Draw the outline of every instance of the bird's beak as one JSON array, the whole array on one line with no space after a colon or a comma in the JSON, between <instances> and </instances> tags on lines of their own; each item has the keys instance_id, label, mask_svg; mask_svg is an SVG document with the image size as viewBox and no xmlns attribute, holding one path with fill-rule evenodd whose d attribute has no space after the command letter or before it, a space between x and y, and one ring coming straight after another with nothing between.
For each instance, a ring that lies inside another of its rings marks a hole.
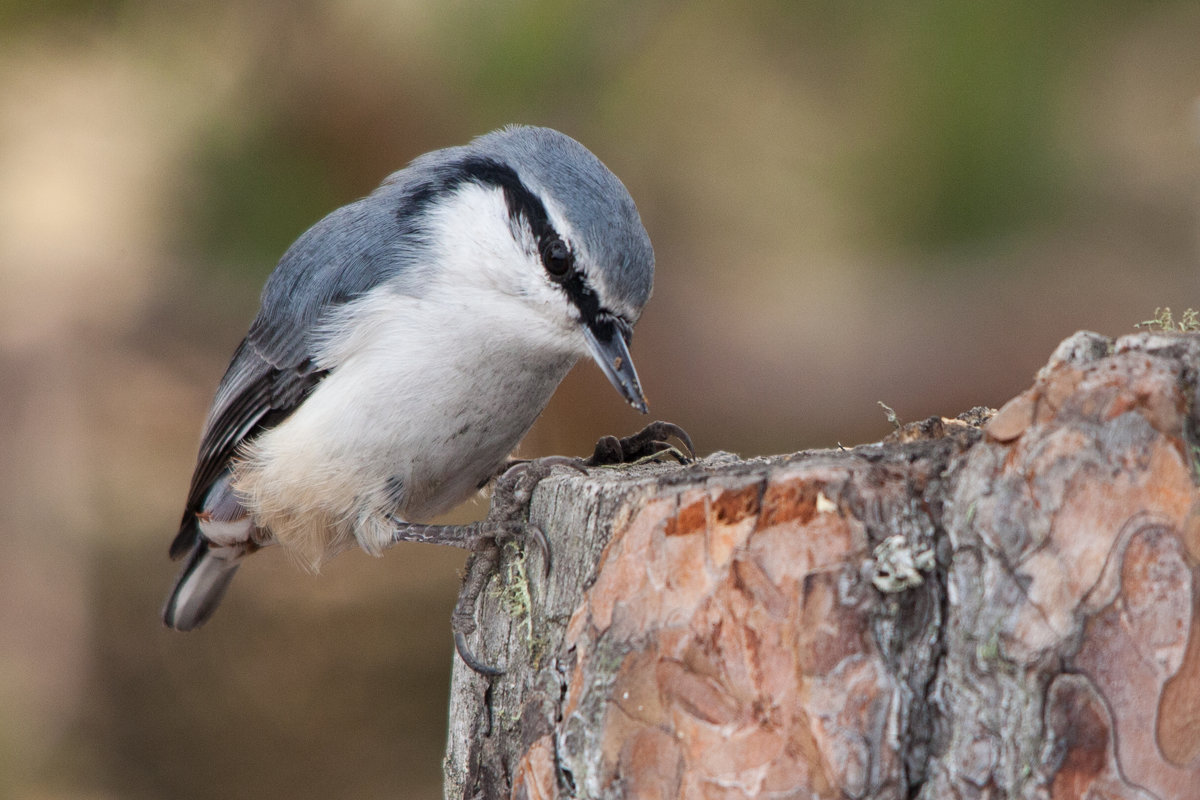
<instances>
[{"instance_id":1,"label":"bird's beak","mask_svg":"<svg viewBox=\"0 0 1200 800\"><path fill-rule=\"evenodd\" d=\"M629 404L643 414L648 412L646 401L633 363L629 353L626 335L617 324L606 321L597 325L584 324L583 328L591 355L614 387Z\"/></svg>"}]
</instances>

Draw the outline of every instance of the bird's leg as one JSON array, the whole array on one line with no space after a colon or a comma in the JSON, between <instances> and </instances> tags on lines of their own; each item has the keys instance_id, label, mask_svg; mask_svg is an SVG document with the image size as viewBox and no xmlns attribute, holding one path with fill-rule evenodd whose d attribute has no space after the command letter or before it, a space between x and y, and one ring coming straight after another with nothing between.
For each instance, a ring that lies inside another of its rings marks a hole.
<instances>
[{"instance_id":1,"label":"bird's leg","mask_svg":"<svg viewBox=\"0 0 1200 800\"><path fill-rule=\"evenodd\" d=\"M640 463L644 461L672 458L682 463L687 463L695 458L695 451L691 438L683 428L671 422L656 421L648 425L640 432L624 438L605 436L597 442L593 455L582 462L587 466L592 467ZM683 447L682 451L669 442L675 438Z\"/></svg>"},{"instance_id":2,"label":"bird's leg","mask_svg":"<svg viewBox=\"0 0 1200 800\"><path fill-rule=\"evenodd\" d=\"M481 541L489 538L495 534L492 524L488 520L459 525L433 525L407 522L392 516L390 520L393 526L391 544L403 542L414 542L453 546L468 549L475 549Z\"/></svg>"},{"instance_id":3,"label":"bird's leg","mask_svg":"<svg viewBox=\"0 0 1200 800\"><path fill-rule=\"evenodd\" d=\"M545 574L550 571L552 556L548 540L541 529L528 523L529 502L536 487L556 466L565 466L586 474L586 467L636 463L646 460L669 457L685 464L694 457L694 446L687 432L673 423L658 421L650 424L637 434L622 438L607 436L599 441L592 456L587 459L553 456L530 460L511 460L497 479L491 508L485 520L464 525L427 525L407 522L393 518L393 542L412 541L458 546L472 551L466 566L466 574L452 617L452 626L456 651L468 667L486 677L501 675L503 671L480 660L469 649L466 638L476 631L475 608L479 597L499 565L501 546L520 537L530 537L542 554ZM682 445L683 451L669 443L674 438Z\"/></svg>"},{"instance_id":4,"label":"bird's leg","mask_svg":"<svg viewBox=\"0 0 1200 800\"><path fill-rule=\"evenodd\" d=\"M503 674L503 670L488 665L474 656L465 639L476 630L475 606L480 595L498 566L502 544L527 532L543 555L543 561L548 571L550 555L548 542L543 532L537 527L524 525L518 521L509 522L489 520L463 525L424 525L396 521L392 542L409 541L432 543L462 547L471 550L466 566L466 574L451 618L455 649L468 667L484 676L491 677Z\"/></svg>"},{"instance_id":5,"label":"bird's leg","mask_svg":"<svg viewBox=\"0 0 1200 800\"><path fill-rule=\"evenodd\" d=\"M498 566L502 545L519 538L530 538L542 554L545 573L550 570L551 554L548 540L541 529L528 523L528 507L534 488L557 466L567 466L585 472L579 459L551 457L531 461L519 462L505 471L498 480L489 514L484 520L464 525L426 525L406 522L393 518L393 542L414 541L457 546L472 550L466 566L466 573L452 618L452 626L456 651L468 667L485 676L493 677L504 672L478 659L469 649L466 638L476 630L475 607L479 597Z\"/></svg>"},{"instance_id":6,"label":"bird's leg","mask_svg":"<svg viewBox=\"0 0 1200 800\"><path fill-rule=\"evenodd\" d=\"M586 467L634 463L655 458L672 457L685 464L695 456L694 445L686 431L673 423L659 421L650 424L637 434L622 438L607 436L599 441L591 458L583 459L560 456L551 456L533 460L509 460L497 481L492 507L486 520L472 525L464 540L474 540L473 551L468 561L464 581L452 618L455 648L464 663L481 675L493 677L504 672L479 660L468 647L467 637L476 631L475 609L479 596L497 568L502 545L524 532L531 536L542 552L545 574L550 571L551 553L548 540L542 530L527 523L528 507L534 487L557 466L566 466L586 474ZM684 452L669 443L672 438L679 440Z\"/></svg>"}]
</instances>

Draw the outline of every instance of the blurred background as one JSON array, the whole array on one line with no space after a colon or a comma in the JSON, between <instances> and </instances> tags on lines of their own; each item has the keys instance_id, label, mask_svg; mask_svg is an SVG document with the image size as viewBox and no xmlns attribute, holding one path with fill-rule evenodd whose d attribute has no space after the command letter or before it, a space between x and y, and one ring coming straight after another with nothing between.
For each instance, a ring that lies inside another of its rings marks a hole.
<instances>
[{"instance_id":1,"label":"blurred background","mask_svg":"<svg viewBox=\"0 0 1200 800\"><path fill-rule=\"evenodd\" d=\"M189 636L163 630L157 613L177 567L166 558L190 477L201 422L223 368L255 312L260 286L287 244L325 213L364 194L416 155L516 121L556 126L585 143L628 184L657 249L656 293L638 328L634 352L655 415L684 425L704 452L726 448L750 456L873 441L890 431L877 400L909 420L1002 403L1024 387L1060 340L1081 327L1119 336L1160 307L1200 306L1200 3L1120 0L708 2L318 2L0 1L0 798L437 798L451 651L449 622L462 554L408 544L379 559L348 553L312 578L269 550L247 564L212 624ZM586 454L597 437L641 427L592 364L580 364L522 447L522 455ZM456 518L482 516L478 500Z\"/></svg>"}]
</instances>

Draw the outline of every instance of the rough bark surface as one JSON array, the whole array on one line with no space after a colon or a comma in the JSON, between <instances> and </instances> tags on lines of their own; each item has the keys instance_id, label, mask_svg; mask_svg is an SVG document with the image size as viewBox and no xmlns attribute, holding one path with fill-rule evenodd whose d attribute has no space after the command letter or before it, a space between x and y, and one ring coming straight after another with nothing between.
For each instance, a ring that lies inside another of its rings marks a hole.
<instances>
[{"instance_id":1,"label":"rough bark surface","mask_svg":"<svg viewBox=\"0 0 1200 800\"><path fill-rule=\"evenodd\" d=\"M474 651L508 671L489 681L455 664L446 778L447 798L1161 798L1200 799L1200 496L1196 488L1197 375L1200 371L1200 336L1139 333L1117 341L1081 332L1063 343L1029 389L997 411L908 425L877 445L748 460L718 453L695 464L594 470L587 476L558 472L538 486L529 516L552 540L555 565L546 579L535 549L509 552L482 605Z\"/></svg>"}]
</instances>

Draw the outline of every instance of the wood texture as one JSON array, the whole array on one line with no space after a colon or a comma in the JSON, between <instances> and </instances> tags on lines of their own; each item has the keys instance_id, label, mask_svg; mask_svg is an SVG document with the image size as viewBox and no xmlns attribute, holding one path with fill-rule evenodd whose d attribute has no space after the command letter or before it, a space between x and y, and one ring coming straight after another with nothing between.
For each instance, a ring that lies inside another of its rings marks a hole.
<instances>
[{"instance_id":1,"label":"wood texture","mask_svg":"<svg viewBox=\"0 0 1200 800\"><path fill-rule=\"evenodd\" d=\"M999 410L908 425L876 445L747 460L719 453L687 467L665 465L555 474L535 491L529 517L553 542L554 566L547 578L535 550L511 549L481 608L475 652L508 671L490 682L455 664L445 796L539 798L1200 798L1200 636L1196 584L1200 554L1200 494L1196 493L1196 398L1200 337L1143 333L1115 341L1082 332L1063 343L1029 389Z\"/></svg>"}]
</instances>

